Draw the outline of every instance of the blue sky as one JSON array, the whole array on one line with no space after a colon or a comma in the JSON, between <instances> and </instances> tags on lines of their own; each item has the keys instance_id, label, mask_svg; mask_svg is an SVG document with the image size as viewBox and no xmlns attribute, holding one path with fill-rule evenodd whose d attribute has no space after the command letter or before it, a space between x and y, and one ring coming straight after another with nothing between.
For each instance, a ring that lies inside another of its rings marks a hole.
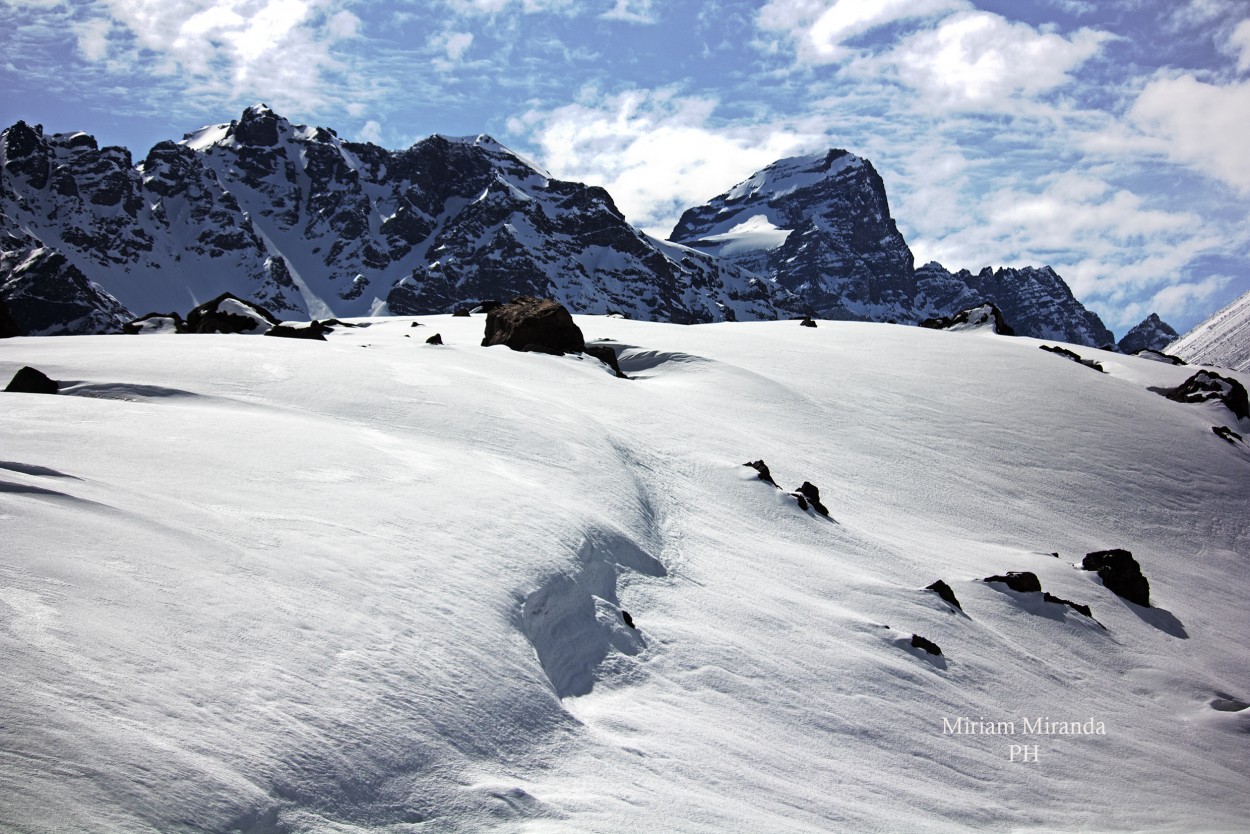
<instances>
[{"instance_id":1,"label":"blue sky","mask_svg":"<svg viewBox=\"0 0 1250 834\"><path fill-rule=\"evenodd\" d=\"M293 121L332 127L343 137L400 149L432 133L491 134L561 177L604 185L633 222L664 237L679 215L779 157L840 146L871 159L885 180L894 216L920 262L938 260L951 269L1051 264L1118 335L1153 310L1183 331L1250 288L1250 4L1234 0L775 0L767 2L604 0L0 0L0 122L37 121L51 131L84 130L142 156L153 143L226 119L262 100Z\"/></svg>"}]
</instances>

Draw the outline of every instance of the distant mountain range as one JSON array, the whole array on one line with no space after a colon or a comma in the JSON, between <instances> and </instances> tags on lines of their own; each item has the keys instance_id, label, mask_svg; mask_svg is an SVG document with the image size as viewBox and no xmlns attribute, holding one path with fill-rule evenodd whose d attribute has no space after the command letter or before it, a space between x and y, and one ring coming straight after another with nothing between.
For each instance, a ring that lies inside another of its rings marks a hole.
<instances>
[{"instance_id":1,"label":"distant mountain range","mask_svg":"<svg viewBox=\"0 0 1250 834\"><path fill-rule=\"evenodd\" d=\"M490 138L432 136L401 152L340 140L332 130L295 125L260 104L233 121L159 143L136 165L125 148L101 147L86 133L51 134L20 121L0 134L0 291L19 326L30 335L116 332L125 321L151 311L183 311L226 290L256 301L283 318L312 318L445 312L484 300L530 295L555 298L576 312L685 323L814 315L821 318L908 323L993 301L1018 334L1096 346L1114 345L1114 336L1049 267L951 272L935 262L914 269L913 256L889 212L884 184L870 162L842 150L778 161L704 205L686 211L667 242L632 227L602 188L559 180Z\"/></svg>"}]
</instances>

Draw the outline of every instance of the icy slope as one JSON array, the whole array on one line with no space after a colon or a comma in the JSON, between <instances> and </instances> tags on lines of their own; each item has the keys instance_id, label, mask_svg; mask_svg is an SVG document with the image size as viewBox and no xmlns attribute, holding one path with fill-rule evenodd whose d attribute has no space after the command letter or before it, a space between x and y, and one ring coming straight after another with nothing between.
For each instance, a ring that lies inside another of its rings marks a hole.
<instances>
[{"instance_id":1,"label":"icy slope","mask_svg":"<svg viewBox=\"0 0 1250 834\"><path fill-rule=\"evenodd\" d=\"M1217 406L1175 404L1147 388L1180 384L1193 369L1098 352L1106 375L1037 349L1039 341L868 324L776 322L685 327L579 316L586 337L612 339L632 380L617 380L598 361L481 348L482 318L434 317L337 330L323 343L239 336L20 338L0 342L0 382L28 363L67 383L65 397L2 394L0 602L0 829L20 831L678 831L1241 830L1250 802L1245 798L1250 658L1245 651L1250 453L1209 430L1232 419ZM1129 605L1071 563L1106 546L1131 549L1150 581L1153 610ZM1066 607L976 580L1011 570L1034 571L1047 592L1091 606L1095 623ZM1027 735L1024 719L1102 723L1106 735ZM833 520L801 511L787 492L806 480L816 484ZM957 719L1015 723L1012 737L943 733ZM955 589L963 614L921 588L941 577ZM759 481L743 461L765 459L783 491ZM1037 745L1037 762L1010 762L1010 745ZM909 647L914 632L942 646L941 658ZM447 346L423 344L437 330Z\"/></svg>"},{"instance_id":2,"label":"icy slope","mask_svg":"<svg viewBox=\"0 0 1250 834\"><path fill-rule=\"evenodd\" d=\"M1250 293L1247 293L1166 347L1167 352L1194 363L1207 363L1250 373Z\"/></svg>"}]
</instances>

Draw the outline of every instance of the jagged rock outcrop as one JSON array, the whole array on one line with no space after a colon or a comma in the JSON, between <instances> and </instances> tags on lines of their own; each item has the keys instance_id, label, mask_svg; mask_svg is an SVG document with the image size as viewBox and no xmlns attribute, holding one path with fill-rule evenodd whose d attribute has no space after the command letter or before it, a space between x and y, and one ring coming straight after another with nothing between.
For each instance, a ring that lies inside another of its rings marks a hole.
<instances>
[{"instance_id":1,"label":"jagged rock outcrop","mask_svg":"<svg viewBox=\"0 0 1250 834\"><path fill-rule=\"evenodd\" d=\"M1199 371L1190 377L1181 385L1171 389L1151 389L1174 401L1184 403L1197 403L1214 402L1222 404L1240 421L1250 420L1250 398L1245 387L1235 379L1209 371Z\"/></svg>"},{"instance_id":2,"label":"jagged rock outcrop","mask_svg":"<svg viewBox=\"0 0 1250 834\"><path fill-rule=\"evenodd\" d=\"M1170 326L1161 320L1157 314L1151 313L1148 317L1127 332L1117 344L1118 351L1127 354L1135 354L1143 350L1161 351L1178 338L1179 334Z\"/></svg>"},{"instance_id":3,"label":"jagged rock outcrop","mask_svg":"<svg viewBox=\"0 0 1250 834\"><path fill-rule=\"evenodd\" d=\"M160 142L136 166L125 148L102 148L86 133L45 135L40 127L16 123L0 139L0 207L42 247L53 251L131 310L183 309L187 302L228 292L290 318L447 312L480 299L529 295L554 298L578 313L626 312L631 318L681 322L776 318L769 286L756 277L693 250L655 240L629 225L603 189L556 180L487 136L460 138L433 136L401 152L341 140L332 130L295 125L259 104L235 120L188 133L181 142Z\"/></svg>"},{"instance_id":4,"label":"jagged rock outcrop","mask_svg":"<svg viewBox=\"0 0 1250 834\"><path fill-rule=\"evenodd\" d=\"M201 334L263 334L280 323L272 313L256 304L244 300L227 292L192 309L186 317L186 332Z\"/></svg>"},{"instance_id":5,"label":"jagged rock outcrop","mask_svg":"<svg viewBox=\"0 0 1250 834\"><path fill-rule=\"evenodd\" d=\"M1096 571L1104 586L1126 600L1145 607L1150 607L1149 592L1149 582L1142 572L1140 566L1130 551L1118 548L1088 553L1082 561L1082 568L1087 571Z\"/></svg>"},{"instance_id":6,"label":"jagged rock outcrop","mask_svg":"<svg viewBox=\"0 0 1250 834\"><path fill-rule=\"evenodd\" d=\"M1036 574L1029 572L1016 572L1012 571L1004 575L996 575L985 577L984 581L1004 584L1013 591L1025 593L1042 591L1042 587Z\"/></svg>"},{"instance_id":7,"label":"jagged rock outcrop","mask_svg":"<svg viewBox=\"0 0 1250 834\"><path fill-rule=\"evenodd\" d=\"M961 311L952 316L933 317L920 322L922 328L959 331L986 330L1001 335L1014 336L1015 332L1005 320L1000 310L993 303L985 303Z\"/></svg>"}]
</instances>

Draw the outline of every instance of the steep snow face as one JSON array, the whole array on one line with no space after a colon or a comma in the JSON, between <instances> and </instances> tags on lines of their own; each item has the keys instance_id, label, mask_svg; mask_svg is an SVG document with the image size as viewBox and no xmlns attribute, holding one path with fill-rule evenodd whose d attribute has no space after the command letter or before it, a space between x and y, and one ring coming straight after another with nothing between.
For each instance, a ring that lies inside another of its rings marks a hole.
<instances>
[{"instance_id":1,"label":"steep snow face","mask_svg":"<svg viewBox=\"0 0 1250 834\"><path fill-rule=\"evenodd\" d=\"M586 337L616 346L630 380L616 379L599 361L479 347L483 319L436 316L335 329L327 343L227 336L19 338L0 341L0 382L28 363L63 382L63 396L2 394L0 601L0 828L7 831L690 832L1240 830L1246 817L1248 681L1246 446L1212 434L1212 404L1175 403L1151 390L1177 387L1192 370L1108 353L1102 375L1038 349L1038 340L857 323L760 322L687 327L578 316ZM1149 580L1152 609L1125 602L1079 565L1085 552L1128 547ZM1090 606L1092 615L982 578L1027 570L1055 597ZM801 510L790 491L812 482L832 517ZM943 578L963 610L923 588ZM781 490L742 463L764 458ZM940 646L940 657L912 646L915 633Z\"/></svg>"},{"instance_id":2,"label":"steep snow face","mask_svg":"<svg viewBox=\"0 0 1250 834\"><path fill-rule=\"evenodd\" d=\"M1247 293L1200 324L1165 348L1166 352L1180 357L1191 363L1209 364L1242 371L1250 371L1250 293Z\"/></svg>"},{"instance_id":3,"label":"steep snow face","mask_svg":"<svg viewBox=\"0 0 1250 834\"><path fill-rule=\"evenodd\" d=\"M1147 318L1127 332L1117 345L1118 349L1123 353L1132 354L1145 350L1162 351L1178 338L1179 334L1169 325L1161 320L1157 314L1151 313Z\"/></svg>"},{"instance_id":4,"label":"steep snow face","mask_svg":"<svg viewBox=\"0 0 1250 834\"><path fill-rule=\"evenodd\" d=\"M669 239L714 254L764 275L795 296L786 302L792 309L829 319L909 320L913 283L913 257L890 215L884 185L870 162L838 148L825 154L782 159L700 207L685 211Z\"/></svg>"}]
</instances>

